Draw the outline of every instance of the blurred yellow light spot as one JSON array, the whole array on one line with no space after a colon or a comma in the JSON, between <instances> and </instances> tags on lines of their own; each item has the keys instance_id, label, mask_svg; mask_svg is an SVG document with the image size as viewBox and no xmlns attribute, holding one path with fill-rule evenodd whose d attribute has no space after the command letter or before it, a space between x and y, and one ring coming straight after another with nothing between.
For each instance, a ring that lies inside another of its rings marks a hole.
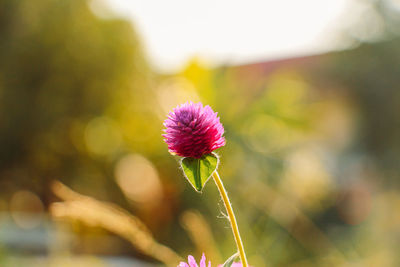
<instances>
[{"instance_id":1,"label":"blurred yellow light spot","mask_svg":"<svg viewBox=\"0 0 400 267\"><path fill-rule=\"evenodd\" d=\"M144 204L155 204L159 203L163 195L161 183L157 171L151 162L144 157L138 154L131 154L122 158L117 164L115 170L115 178L118 184L126 196L131 200L137 203Z\"/></svg>"},{"instance_id":2,"label":"blurred yellow light spot","mask_svg":"<svg viewBox=\"0 0 400 267\"><path fill-rule=\"evenodd\" d=\"M295 152L288 157L288 166L282 186L286 192L298 199L302 205L312 210L318 210L324 208L324 203L329 205L326 201L333 190L333 183L329 174L323 163L319 154L310 149L303 149Z\"/></svg>"},{"instance_id":3,"label":"blurred yellow light spot","mask_svg":"<svg viewBox=\"0 0 400 267\"><path fill-rule=\"evenodd\" d=\"M92 154L103 156L111 154L117 150L120 146L122 142L122 138L119 130L116 124L110 119L106 117L99 117L90 121L86 127L85 132L85 140L87 148Z\"/></svg>"},{"instance_id":4,"label":"blurred yellow light spot","mask_svg":"<svg viewBox=\"0 0 400 267\"><path fill-rule=\"evenodd\" d=\"M325 101L313 106L315 117L315 124L316 130L323 142L331 146L330 148L337 151L342 149L346 149L348 145L352 142L355 132L355 111L352 110L350 104L346 103L343 99L331 97L330 101Z\"/></svg>"},{"instance_id":5,"label":"blurred yellow light spot","mask_svg":"<svg viewBox=\"0 0 400 267\"><path fill-rule=\"evenodd\" d=\"M42 202L39 197L35 194L29 191L18 191L12 195L9 205L11 216L16 224L20 227L24 229L31 229L39 225L42 221L44 208Z\"/></svg>"},{"instance_id":6,"label":"blurred yellow light spot","mask_svg":"<svg viewBox=\"0 0 400 267\"><path fill-rule=\"evenodd\" d=\"M190 81L185 78L181 77L174 77L176 78L171 78L161 83L157 90L158 99L161 107L162 107L163 112L162 116L165 116L165 113L169 112L179 104L184 103L188 101L199 102L200 100L195 87Z\"/></svg>"}]
</instances>

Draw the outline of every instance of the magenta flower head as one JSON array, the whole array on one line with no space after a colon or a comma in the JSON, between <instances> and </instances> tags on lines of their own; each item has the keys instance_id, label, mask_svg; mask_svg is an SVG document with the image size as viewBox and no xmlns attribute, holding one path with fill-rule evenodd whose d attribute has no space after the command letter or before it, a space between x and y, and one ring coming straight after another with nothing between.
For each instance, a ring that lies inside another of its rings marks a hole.
<instances>
[{"instance_id":1,"label":"magenta flower head","mask_svg":"<svg viewBox=\"0 0 400 267\"><path fill-rule=\"evenodd\" d=\"M163 134L164 140L167 143L170 153L185 157L200 158L204 155L210 153L216 149L225 146L224 129L215 111L214 113L210 106L204 106L200 103L188 102L177 107L170 112L167 119L164 122L165 129Z\"/></svg>"}]
</instances>

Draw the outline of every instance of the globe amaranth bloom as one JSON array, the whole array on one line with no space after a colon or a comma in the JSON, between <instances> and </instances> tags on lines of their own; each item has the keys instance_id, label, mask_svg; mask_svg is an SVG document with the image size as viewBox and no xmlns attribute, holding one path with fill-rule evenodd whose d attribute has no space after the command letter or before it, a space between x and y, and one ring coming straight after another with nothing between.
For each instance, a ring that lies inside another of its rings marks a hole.
<instances>
[{"instance_id":1,"label":"globe amaranth bloom","mask_svg":"<svg viewBox=\"0 0 400 267\"><path fill-rule=\"evenodd\" d=\"M188 258L188 263L184 262L180 262L180 263L177 267L211 267L211 263L209 260L208 265L209 266L206 266L206 258L204 254L204 252L201 259L199 265L197 265L196 261L193 256L189 255ZM242 267L242 264L240 263L235 263L235 262L230 266L233 267ZM223 265L218 265L218 267L220 267Z\"/></svg>"},{"instance_id":2,"label":"globe amaranth bloom","mask_svg":"<svg viewBox=\"0 0 400 267\"><path fill-rule=\"evenodd\" d=\"M168 146L170 153L185 157L189 157L200 158L204 155L210 153L216 149L225 145L224 129L215 111L214 113L210 106L204 106L200 103L188 102L177 107L170 112L167 119L163 122L165 127L163 137Z\"/></svg>"}]
</instances>

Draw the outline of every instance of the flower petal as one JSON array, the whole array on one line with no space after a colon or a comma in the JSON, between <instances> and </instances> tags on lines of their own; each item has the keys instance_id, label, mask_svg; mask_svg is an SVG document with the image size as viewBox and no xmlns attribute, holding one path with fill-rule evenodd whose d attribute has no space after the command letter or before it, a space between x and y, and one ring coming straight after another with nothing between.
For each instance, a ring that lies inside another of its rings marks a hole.
<instances>
[{"instance_id":1,"label":"flower petal","mask_svg":"<svg viewBox=\"0 0 400 267\"><path fill-rule=\"evenodd\" d=\"M190 267L198 267L198 266L193 256L189 255L188 258L188 262Z\"/></svg>"},{"instance_id":2,"label":"flower petal","mask_svg":"<svg viewBox=\"0 0 400 267\"><path fill-rule=\"evenodd\" d=\"M200 267L206 267L206 258L204 253L203 252L202 257L200 263Z\"/></svg>"}]
</instances>

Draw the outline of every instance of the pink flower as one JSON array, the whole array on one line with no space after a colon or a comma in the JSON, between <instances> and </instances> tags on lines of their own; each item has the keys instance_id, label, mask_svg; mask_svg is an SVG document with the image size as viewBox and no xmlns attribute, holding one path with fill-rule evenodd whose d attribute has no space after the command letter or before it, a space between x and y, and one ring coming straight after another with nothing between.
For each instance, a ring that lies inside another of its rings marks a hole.
<instances>
[{"instance_id":1,"label":"pink flower","mask_svg":"<svg viewBox=\"0 0 400 267\"><path fill-rule=\"evenodd\" d=\"M199 264L198 266L193 256L189 255L188 258L188 263L182 262L180 262L180 263L177 267L211 267L211 263L209 260L208 265L209 266L206 266L206 258L204 254L203 252L203 254L200 262L200 266ZM233 267L242 267L242 264L240 263L234 263L230 266ZM222 263L221 265L218 265L218 267L222 267Z\"/></svg>"},{"instance_id":2,"label":"pink flower","mask_svg":"<svg viewBox=\"0 0 400 267\"><path fill-rule=\"evenodd\" d=\"M185 157L189 157L200 158L204 155L210 153L216 149L225 146L224 129L216 113L208 105L204 107L201 103L196 103L188 102L177 107L169 114L167 119L163 122L165 127L163 137L168 146L170 153Z\"/></svg>"},{"instance_id":3,"label":"pink flower","mask_svg":"<svg viewBox=\"0 0 400 267\"><path fill-rule=\"evenodd\" d=\"M200 262L200 266L198 266L193 256L189 255L188 258L188 264L184 262L180 262L180 264L176 267L207 267L206 264L206 259L204 253L203 254ZM211 263L209 260L208 265L208 267L211 267Z\"/></svg>"}]
</instances>

